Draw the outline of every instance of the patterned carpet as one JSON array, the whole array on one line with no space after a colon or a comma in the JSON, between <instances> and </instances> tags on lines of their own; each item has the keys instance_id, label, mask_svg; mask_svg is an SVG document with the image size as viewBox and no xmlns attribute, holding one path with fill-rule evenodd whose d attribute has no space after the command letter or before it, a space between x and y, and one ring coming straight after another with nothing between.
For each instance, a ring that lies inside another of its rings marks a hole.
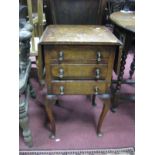
<instances>
[{"instance_id":1,"label":"patterned carpet","mask_svg":"<svg viewBox=\"0 0 155 155\"><path fill-rule=\"evenodd\" d=\"M123 148L121 149L101 149L85 150L69 150L65 151L67 150L50 151L22 151L21 150L20 155L134 155L135 153L134 148Z\"/></svg>"}]
</instances>

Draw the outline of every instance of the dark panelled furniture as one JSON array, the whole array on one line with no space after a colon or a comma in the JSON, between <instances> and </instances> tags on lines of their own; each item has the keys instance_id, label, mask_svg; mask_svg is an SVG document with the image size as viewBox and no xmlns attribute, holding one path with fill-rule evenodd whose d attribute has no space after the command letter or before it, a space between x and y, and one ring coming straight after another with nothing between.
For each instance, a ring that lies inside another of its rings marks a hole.
<instances>
[{"instance_id":1,"label":"dark panelled furniture","mask_svg":"<svg viewBox=\"0 0 155 155\"><path fill-rule=\"evenodd\" d=\"M104 22L106 14L105 7L106 9L106 4L107 0L62 0L46 0L45 3L45 10L47 25L52 24L93 24L101 24Z\"/></svg>"}]
</instances>

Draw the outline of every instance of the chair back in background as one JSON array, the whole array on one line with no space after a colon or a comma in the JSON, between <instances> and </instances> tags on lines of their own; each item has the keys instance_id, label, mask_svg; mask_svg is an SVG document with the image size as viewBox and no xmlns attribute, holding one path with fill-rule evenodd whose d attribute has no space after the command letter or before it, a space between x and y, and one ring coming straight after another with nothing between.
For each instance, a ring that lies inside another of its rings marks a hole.
<instances>
[{"instance_id":1,"label":"chair back in background","mask_svg":"<svg viewBox=\"0 0 155 155\"><path fill-rule=\"evenodd\" d=\"M46 0L46 10L45 8L46 19L47 25L54 24L91 24L95 25L98 24L102 24L104 19L106 5L107 0Z\"/></svg>"}]
</instances>

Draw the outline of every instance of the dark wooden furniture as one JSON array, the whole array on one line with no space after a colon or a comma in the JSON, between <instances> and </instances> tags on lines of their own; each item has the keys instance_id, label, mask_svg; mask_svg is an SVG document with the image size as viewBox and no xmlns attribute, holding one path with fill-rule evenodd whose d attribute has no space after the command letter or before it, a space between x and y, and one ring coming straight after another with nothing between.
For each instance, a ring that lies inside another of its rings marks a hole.
<instances>
[{"instance_id":1,"label":"dark wooden furniture","mask_svg":"<svg viewBox=\"0 0 155 155\"><path fill-rule=\"evenodd\" d=\"M54 24L80 24L84 25L89 24L94 24L94 25L98 24L102 25L105 20L106 16L106 9L105 11L107 0L62 0L45 0L45 5L43 6L47 6L43 9L45 10L46 18L47 25Z\"/></svg>"},{"instance_id":2,"label":"dark wooden furniture","mask_svg":"<svg viewBox=\"0 0 155 155\"><path fill-rule=\"evenodd\" d=\"M135 53L133 59L133 60L131 64L129 75L129 79L125 80L123 78L125 68L126 60L129 49L133 46L134 46L135 36L135 13L133 12L120 11L118 12L112 13L110 16L110 20L113 22L114 26L114 33L122 42L123 43L121 57L120 61L118 61L118 67L116 72L118 75L117 81L116 82L116 86L113 92L113 98L112 111L115 111L118 105L115 101L117 91L118 93L119 91L122 83L127 84L134 84L134 82L135 81L131 80L134 73L135 67ZM134 96L131 96L127 98L134 100Z\"/></svg>"},{"instance_id":3,"label":"dark wooden furniture","mask_svg":"<svg viewBox=\"0 0 155 155\"><path fill-rule=\"evenodd\" d=\"M106 28L104 26L72 25L49 25L46 29L41 38L39 45L38 66L39 76L40 82L45 80L47 87L47 94L46 98L45 107L51 128L52 136L53 138L55 135L55 123L53 114L51 106L51 103L55 103L59 95L73 94L78 95L93 95L93 102L95 102L95 97L97 96L104 101L104 105L100 116L97 128L97 134L101 137L101 126L105 116L108 111L110 104L110 92L111 78L115 53L115 49L120 45L120 41Z\"/></svg>"},{"instance_id":4,"label":"dark wooden furniture","mask_svg":"<svg viewBox=\"0 0 155 155\"><path fill-rule=\"evenodd\" d=\"M135 11L135 0L108 0L108 10L110 14L114 12L117 12L121 10L126 10L126 11L130 10Z\"/></svg>"},{"instance_id":5,"label":"dark wooden furniture","mask_svg":"<svg viewBox=\"0 0 155 155\"><path fill-rule=\"evenodd\" d=\"M20 96L19 105L19 124L23 131L23 135L25 143L30 147L32 147L32 139L31 132L28 126L28 112L29 96L33 97L34 99L35 95L29 79L29 76L31 68L31 61L29 60L30 46L30 41L32 29L32 27L30 24L26 24L20 29L19 38L20 55L19 68L19 98Z\"/></svg>"}]
</instances>

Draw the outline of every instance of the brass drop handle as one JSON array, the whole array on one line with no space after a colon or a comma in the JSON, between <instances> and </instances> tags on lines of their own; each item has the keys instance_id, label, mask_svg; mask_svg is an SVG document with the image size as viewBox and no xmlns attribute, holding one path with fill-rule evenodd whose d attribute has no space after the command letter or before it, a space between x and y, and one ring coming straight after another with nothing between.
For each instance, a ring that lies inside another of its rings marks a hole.
<instances>
[{"instance_id":1,"label":"brass drop handle","mask_svg":"<svg viewBox=\"0 0 155 155\"><path fill-rule=\"evenodd\" d=\"M98 95L99 88L96 86L95 89L95 93L93 94Z\"/></svg>"},{"instance_id":2,"label":"brass drop handle","mask_svg":"<svg viewBox=\"0 0 155 155\"><path fill-rule=\"evenodd\" d=\"M96 79L99 79L100 77L100 69L96 69Z\"/></svg>"},{"instance_id":3,"label":"brass drop handle","mask_svg":"<svg viewBox=\"0 0 155 155\"><path fill-rule=\"evenodd\" d=\"M100 62L101 60L101 53L98 51L96 56L97 62Z\"/></svg>"},{"instance_id":4,"label":"brass drop handle","mask_svg":"<svg viewBox=\"0 0 155 155\"><path fill-rule=\"evenodd\" d=\"M64 76L64 69L60 68L59 71L59 78L63 78Z\"/></svg>"},{"instance_id":5,"label":"brass drop handle","mask_svg":"<svg viewBox=\"0 0 155 155\"><path fill-rule=\"evenodd\" d=\"M63 61L64 57L64 53L65 52L61 51L59 53L59 61Z\"/></svg>"},{"instance_id":6,"label":"brass drop handle","mask_svg":"<svg viewBox=\"0 0 155 155\"><path fill-rule=\"evenodd\" d=\"M63 95L64 93L64 87L62 86L60 86L60 94Z\"/></svg>"}]
</instances>

